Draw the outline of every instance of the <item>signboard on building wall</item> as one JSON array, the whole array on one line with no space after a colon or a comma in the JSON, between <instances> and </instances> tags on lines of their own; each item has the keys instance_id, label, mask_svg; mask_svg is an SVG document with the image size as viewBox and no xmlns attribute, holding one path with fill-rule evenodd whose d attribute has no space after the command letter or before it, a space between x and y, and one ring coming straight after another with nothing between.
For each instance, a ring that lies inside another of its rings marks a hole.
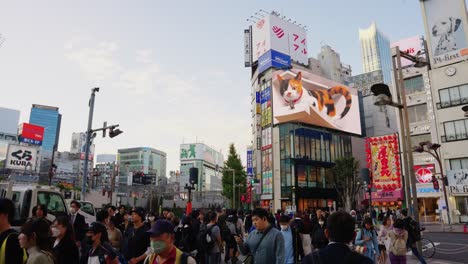
<instances>
[{"instance_id":1,"label":"signboard on building wall","mask_svg":"<svg viewBox=\"0 0 468 264\"><path fill-rule=\"evenodd\" d=\"M263 150L268 149L272 147L272 128L270 127L263 129L262 132L261 149Z\"/></svg>"},{"instance_id":2,"label":"signboard on building wall","mask_svg":"<svg viewBox=\"0 0 468 264\"><path fill-rule=\"evenodd\" d=\"M270 50L274 50L285 55L290 56L291 60L293 60L306 65L308 64L308 55L306 33L305 29L293 23L288 22L275 15L267 15L252 26L252 48L253 52L252 57L253 57L252 61L257 61L264 54Z\"/></svg>"},{"instance_id":3,"label":"signboard on building wall","mask_svg":"<svg viewBox=\"0 0 468 264\"><path fill-rule=\"evenodd\" d=\"M244 57L245 67L250 67L252 62L252 55L251 36L251 30L250 28L244 30Z\"/></svg>"},{"instance_id":4,"label":"signboard on building wall","mask_svg":"<svg viewBox=\"0 0 468 264\"><path fill-rule=\"evenodd\" d=\"M262 172L262 193L264 194L273 193L273 186L272 188L273 182L273 177L272 171Z\"/></svg>"},{"instance_id":5,"label":"signboard on building wall","mask_svg":"<svg viewBox=\"0 0 468 264\"><path fill-rule=\"evenodd\" d=\"M395 42L391 44L391 48L398 46L400 50L413 56L415 56L418 52L423 50L423 41L422 36L418 35L412 37ZM403 67L408 66L413 64L415 63L411 61L404 58L401 58L401 66ZM424 58L425 56L426 55L421 56Z\"/></svg>"},{"instance_id":6,"label":"signboard on building wall","mask_svg":"<svg viewBox=\"0 0 468 264\"><path fill-rule=\"evenodd\" d=\"M35 170L37 163L38 149L35 147L15 145L9 144L6 160L5 168L9 169L20 170Z\"/></svg>"},{"instance_id":7,"label":"signboard on building wall","mask_svg":"<svg viewBox=\"0 0 468 264\"><path fill-rule=\"evenodd\" d=\"M199 143L193 144L182 144L180 147L181 151L180 152L180 161L197 160L203 160L209 163L223 167L224 165L224 159L222 154L203 144Z\"/></svg>"},{"instance_id":8,"label":"signboard on building wall","mask_svg":"<svg viewBox=\"0 0 468 264\"><path fill-rule=\"evenodd\" d=\"M247 176L252 177L253 175L253 150L247 150Z\"/></svg>"},{"instance_id":9,"label":"signboard on building wall","mask_svg":"<svg viewBox=\"0 0 468 264\"><path fill-rule=\"evenodd\" d=\"M259 74L263 72L271 67L282 69L288 68L291 64L291 60L290 56L274 50L269 50L259 58L258 63L258 70Z\"/></svg>"},{"instance_id":10,"label":"signboard on building wall","mask_svg":"<svg viewBox=\"0 0 468 264\"><path fill-rule=\"evenodd\" d=\"M401 171L400 164L398 134L392 134L390 135L366 138L366 152L369 171L370 169L373 185L376 189L390 190L396 189L402 187L401 180Z\"/></svg>"},{"instance_id":11,"label":"signboard on building wall","mask_svg":"<svg viewBox=\"0 0 468 264\"><path fill-rule=\"evenodd\" d=\"M431 67L435 68L467 59L468 51L467 38L466 34L467 20L465 0L453 0L449 1L439 0L432 0L428 1L420 1L425 15L426 31L431 58Z\"/></svg>"},{"instance_id":12,"label":"signboard on building wall","mask_svg":"<svg viewBox=\"0 0 468 264\"><path fill-rule=\"evenodd\" d=\"M86 143L86 133L81 132L79 133L73 133L72 136L72 143L70 152L73 153L80 153L80 159L83 160L85 159ZM94 157L94 144L90 146L90 151L89 155L88 160L92 161Z\"/></svg>"},{"instance_id":13,"label":"signboard on building wall","mask_svg":"<svg viewBox=\"0 0 468 264\"><path fill-rule=\"evenodd\" d=\"M450 192L454 195L467 195L468 193L468 170L464 169L462 170L451 170L447 171L447 175Z\"/></svg>"},{"instance_id":14,"label":"signboard on building wall","mask_svg":"<svg viewBox=\"0 0 468 264\"><path fill-rule=\"evenodd\" d=\"M32 124L26 123L24 123L19 126L18 134L20 143L21 142L22 142L35 145L42 145L43 138L44 134L44 127Z\"/></svg>"},{"instance_id":15,"label":"signboard on building wall","mask_svg":"<svg viewBox=\"0 0 468 264\"><path fill-rule=\"evenodd\" d=\"M428 183L432 182L432 177L435 170L434 164L427 164L423 165L415 165L414 168L415 176L419 183Z\"/></svg>"},{"instance_id":16,"label":"signboard on building wall","mask_svg":"<svg viewBox=\"0 0 468 264\"><path fill-rule=\"evenodd\" d=\"M359 105L357 90L323 78L308 72L295 70L285 71L282 70L274 72L273 89L272 88L273 113L273 124L277 124L289 122L299 122L342 131L354 134L361 135L361 129Z\"/></svg>"}]
</instances>

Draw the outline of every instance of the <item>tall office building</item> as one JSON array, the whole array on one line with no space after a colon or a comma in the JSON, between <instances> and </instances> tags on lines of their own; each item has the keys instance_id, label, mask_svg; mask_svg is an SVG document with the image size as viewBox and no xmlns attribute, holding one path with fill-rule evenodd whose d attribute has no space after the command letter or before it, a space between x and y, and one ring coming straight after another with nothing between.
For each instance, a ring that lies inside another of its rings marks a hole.
<instances>
[{"instance_id":1,"label":"tall office building","mask_svg":"<svg viewBox=\"0 0 468 264\"><path fill-rule=\"evenodd\" d=\"M384 77L384 83L389 84L391 83L391 67L392 69L390 42L388 38L379 30L378 30L375 22L373 22L368 29L359 29L359 37L361 45L361 52L363 68L364 73L372 72L377 70L381 70Z\"/></svg>"},{"instance_id":2,"label":"tall office building","mask_svg":"<svg viewBox=\"0 0 468 264\"><path fill-rule=\"evenodd\" d=\"M57 150L59 138L61 122L61 115L59 112L59 108L55 107L33 104L31 110L30 116L29 123L37 125L44 127L44 137L43 141L42 148L43 153L51 153L55 150Z\"/></svg>"},{"instance_id":3,"label":"tall office building","mask_svg":"<svg viewBox=\"0 0 468 264\"><path fill-rule=\"evenodd\" d=\"M154 184L157 184L157 180L161 179L166 176L166 153L152 148L144 147L135 148L119 149L118 151L117 162L120 167L119 176L119 184L123 185L127 185L128 179L129 176L140 171L146 175L152 175L154 179Z\"/></svg>"}]
</instances>

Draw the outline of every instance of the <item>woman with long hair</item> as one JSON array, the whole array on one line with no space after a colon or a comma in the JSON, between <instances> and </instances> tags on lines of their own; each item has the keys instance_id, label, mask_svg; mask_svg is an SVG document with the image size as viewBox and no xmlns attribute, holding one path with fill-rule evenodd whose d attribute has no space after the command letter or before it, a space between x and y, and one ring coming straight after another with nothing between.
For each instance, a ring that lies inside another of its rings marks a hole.
<instances>
[{"instance_id":1,"label":"woman with long hair","mask_svg":"<svg viewBox=\"0 0 468 264\"><path fill-rule=\"evenodd\" d=\"M380 253L378 245L378 237L377 233L374 228L373 223L371 218L365 218L363 222L363 226L356 236L355 243L357 246L361 246L365 248L363 255L367 256L369 258L374 262L376 261L376 257L380 257Z\"/></svg>"},{"instance_id":2,"label":"woman with long hair","mask_svg":"<svg viewBox=\"0 0 468 264\"><path fill-rule=\"evenodd\" d=\"M58 216L51 226L52 236L54 240L52 252L56 260L56 264L79 264L79 253L78 248L74 239L74 234L73 229L68 216Z\"/></svg>"},{"instance_id":3,"label":"woman with long hair","mask_svg":"<svg viewBox=\"0 0 468 264\"><path fill-rule=\"evenodd\" d=\"M18 237L19 243L21 247L27 250L28 254L28 259L26 264L54 264L54 257L50 251L49 228L49 224L45 220L41 218L36 218L28 221L22 226L20 235Z\"/></svg>"}]
</instances>

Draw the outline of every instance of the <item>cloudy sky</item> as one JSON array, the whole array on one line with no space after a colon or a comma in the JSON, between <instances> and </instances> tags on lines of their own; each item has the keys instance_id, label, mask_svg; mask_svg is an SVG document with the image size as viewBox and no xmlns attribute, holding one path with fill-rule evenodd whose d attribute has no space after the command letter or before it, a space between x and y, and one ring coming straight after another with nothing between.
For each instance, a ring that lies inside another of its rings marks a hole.
<instances>
[{"instance_id":1,"label":"cloudy sky","mask_svg":"<svg viewBox=\"0 0 468 264\"><path fill-rule=\"evenodd\" d=\"M354 74L362 73L357 28L366 28L373 20L393 41L424 33L418 0L367 0L251 1L247 0L227 1L121 1L115 0L89 1L12 1L0 0L0 33L4 42L0 47L0 106L21 110L21 121L28 121L31 104L43 104L59 107L63 116L59 150L69 150L72 132L86 131L88 111L87 106L91 88L100 87L96 100L94 128L106 121L110 124L120 124L123 134L113 139L96 138L96 153L115 153L120 148L146 146L165 151L168 155L168 171L178 169L179 145L183 142L203 142L226 154L229 143L235 143L244 161L246 146L250 144L250 91L249 70L243 67L243 29L249 25L248 18L260 9L277 11L308 27L309 54L317 54L321 44L328 44L341 54L342 62L352 65Z\"/></svg>"}]
</instances>

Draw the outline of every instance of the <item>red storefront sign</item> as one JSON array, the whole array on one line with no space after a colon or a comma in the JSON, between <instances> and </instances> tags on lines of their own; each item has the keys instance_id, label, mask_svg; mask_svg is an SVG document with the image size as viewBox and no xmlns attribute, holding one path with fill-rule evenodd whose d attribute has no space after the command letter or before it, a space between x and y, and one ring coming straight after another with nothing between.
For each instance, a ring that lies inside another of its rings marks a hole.
<instances>
[{"instance_id":1,"label":"red storefront sign","mask_svg":"<svg viewBox=\"0 0 468 264\"><path fill-rule=\"evenodd\" d=\"M44 129L44 127L32 124L26 123L24 123L20 125L19 130L19 136L25 138L33 140L43 141Z\"/></svg>"},{"instance_id":2,"label":"red storefront sign","mask_svg":"<svg viewBox=\"0 0 468 264\"><path fill-rule=\"evenodd\" d=\"M419 183L428 183L432 182L432 177L435 170L435 168L434 164L428 164L424 165L415 165L414 168L416 179L417 179Z\"/></svg>"}]
</instances>

